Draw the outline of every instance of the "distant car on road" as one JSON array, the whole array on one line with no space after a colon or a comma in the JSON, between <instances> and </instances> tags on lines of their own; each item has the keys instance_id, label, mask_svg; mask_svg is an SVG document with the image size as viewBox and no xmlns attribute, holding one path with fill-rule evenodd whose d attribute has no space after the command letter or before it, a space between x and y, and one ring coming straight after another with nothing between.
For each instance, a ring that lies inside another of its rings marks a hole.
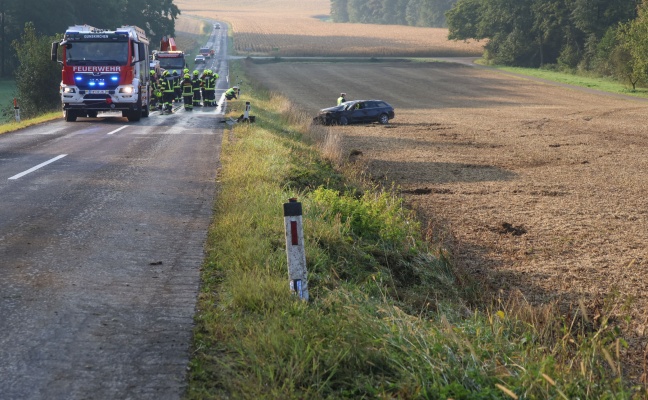
<instances>
[{"instance_id":1,"label":"distant car on road","mask_svg":"<svg viewBox=\"0 0 648 400\"><path fill-rule=\"evenodd\" d=\"M194 60L194 64L205 64L206 61L204 56L200 54L198 56L197 54Z\"/></svg>"},{"instance_id":2,"label":"distant car on road","mask_svg":"<svg viewBox=\"0 0 648 400\"><path fill-rule=\"evenodd\" d=\"M214 24L214 29L221 29L221 27L219 23L215 23L217 24Z\"/></svg>"},{"instance_id":3,"label":"distant car on road","mask_svg":"<svg viewBox=\"0 0 648 400\"><path fill-rule=\"evenodd\" d=\"M394 107L382 100L355 100L343 103L338 106L322 109L314 119L314 123L328 125L346 125L354 123L365 123L378 122L382 124L386 124L395 117Z\"/></svg>"}]
</instances>

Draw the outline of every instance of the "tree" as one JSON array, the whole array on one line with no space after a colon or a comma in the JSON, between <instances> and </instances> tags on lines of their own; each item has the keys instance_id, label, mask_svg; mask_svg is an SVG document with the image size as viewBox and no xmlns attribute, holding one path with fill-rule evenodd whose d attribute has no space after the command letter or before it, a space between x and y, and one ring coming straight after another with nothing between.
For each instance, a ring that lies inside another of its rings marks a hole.
<instances>
[{"instance_id":1,"label":"tree","mask_svg":"<svg viewBox=\"0 0 648 400\"><path fill-rule=\"evenodd\" d=\"M348 0L331 0L331 9L330 13L333 21L341 23L349 22L348 7Z\"/></svg>"},{"instance_id":2,"label":"tree","mask_svg":"<svg viewBox=\"0 0 648 400\"><path fill-rule=\"evenodd\" d=\"M637 18L625 24L621 25L618 31L618 37L621 47L625 52L624 56L627 58L625 65L620 72L623 76L624 74L631 84L634 91L638 82L644 82L648 81L648 0L645 0L639 5Z\"/></svg>"},{"instance_id":3,"label":"tree","mask_svg":"<svg viewBox=\"0 0 648 400\"><path fill-rule=\"evenodd\" d=\"M175 20L180 13L179 8L174 4L172 0L128 0L125 8L120 15L128 15L128 21L122 20L120 24L136 25L146 30L147 34L152 42L158 42L164 35L175 36Z\"/></svg>"},{"instance_id":4,"label":"tree","mask_svg":"<svg viewBox=\"0 0 648 400\"><path fill-rule=\"evenodd\" d=\"M452 9L446 12L446 20L449 30L448 38L452 40L465 40L474 39L479 40L487 38L479 27L481 19L483 0L459 0Z\"/></svg>"},{"instance_id":5,"label":"tree","mask_svg":"<svg viewBox=\"0 0 648 400\"><path fill-rule=\"evenodd\" d=\"M540 58L537 49L537 32L533 30L534 18L532 7L534 0L459 0L451 10L446 13L446 19L449 29L449 38L462 40L475 39L490 39L485 47L487 57L496 63L507 65L534 66L538 64Z\"/></svg>"},{"instance_id":6,"label":"tree","mask_svg":"<svg viewBox=\"0 0 648 400\"><path fill-rule=\"evenodd\" d=\"M54 110L61 103L58 90L61 79L61 69L59 65L51 61L49 55L52 42L62 39L56 36L38 36L33 23L26 23L23 36L12 44L16 52L19 64L15 74L17 90L22 114L27 117L35 116L43 112Z\"/></svg>"}]
</instances>

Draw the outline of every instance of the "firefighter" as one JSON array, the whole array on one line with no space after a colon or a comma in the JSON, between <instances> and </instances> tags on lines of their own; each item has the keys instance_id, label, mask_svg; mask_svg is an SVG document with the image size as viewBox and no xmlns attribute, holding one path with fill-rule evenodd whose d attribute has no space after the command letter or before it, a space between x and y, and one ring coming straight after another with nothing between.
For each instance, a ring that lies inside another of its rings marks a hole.
<instances>
[{"instance_id":1,"label":"firefighter","mask_svg":"<svg viewBox=\"0 0 648 400\"><path fill-rule=\"evenodd\" d=\"M206 72L206 76L203 83L205 89L204 96L204 100L205 106L216 106L215 95L215 85L216 81L212 71L208 69Z\"/></svg>"},{"instance_id":2,"label":"firefighter","mask_svg":"<svg viewBox=\"0 0 648 400\"><path fill-rule=\"evenodd\" d=\"M207 78L209 69L205 68L200 78L202 83L201 92L202 99L203 101L203 106L207 106L208 105L206 99L207 101L206 93L205 89L206 89L205 83Z\"/></svg>"},{"instance_id":3,"label":"firefighter","mask_svg":"<svg viewBox=\"0 0 648 400\"><path fill-rule=\"evenodd\" d=\"M174 91L174 101L179 103L182 99L182 89L180 85L181 81L181 77L179 75L177 70L173 70Z\"/></svg>"},{"instance_id":4,"label":"firefighter","mask_svg":"<svg viewBox=\"0 0 648 400\"><path fill-rule=\"evenodd\" d=\"M172 104L174 100L175 94L175 88L173 76L168 71L164 71L162 79L160 83L161 90L163 94L163 108L162 112L172 113Z\"/></svg>"},{"instance_id":5,"label":"firefighter","mask_svg":"<svg viewBox=\"0 0 648 400\"><path fill-rule=\"evenodd\" d=\"M181 83L182 93L185 111L186 110L190 111L193 110L193 86L192 81L190 75L186 73Z\"/></svg>"},{"instance_id":6,"label":"firefighter","mask_svg":"<svg viewBox=\"0 0 648 400\"><path fill-rule=\"evenodd\" d=\"M237 99L238 92L238 88L236 87L231 87L233 88L229 88L225 93L225 96L227 100Z\"/></svg>"},{"instance_id":7,"label":"firefighter","mask_svg":"<svg viewBox=\"0 0 648 400\"><path fill-rule=\"evenodd\" d=\"M199 71L194 69L192 78L193 98L193 103L194 107L200 107L201 105L201 89L203 84L202 80L199 75Z\"/></svg>"},{"instance_id":8,"label":"firefighter","mask_svg":"<svg viewBox=\"0 0 648 400\"><path fill-rule=\"evenodd\" d=\"M159 83L157 75L156 75L154 70L150 70L150 75L151 97L151 102L150 104L151 108L155 108L159 107L159 99L157 95L159 92Z\"/></svg>"}]
</instances>

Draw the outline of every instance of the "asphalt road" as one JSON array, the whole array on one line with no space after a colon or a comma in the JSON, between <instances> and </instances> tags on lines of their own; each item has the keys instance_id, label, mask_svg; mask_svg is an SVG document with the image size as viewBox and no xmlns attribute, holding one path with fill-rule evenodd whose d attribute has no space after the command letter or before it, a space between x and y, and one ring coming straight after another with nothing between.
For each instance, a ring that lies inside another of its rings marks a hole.
<instances>
[{"instance_id":1,"label":"asphalt road","mask_svg":"<svg viewBox=\"0 0 648 400\"><path fill-rule=\"evenodd\" d=\"M203 248L214 200L222 134L221 106L185 111L179 107L173 115L159 115L158 111L134 124L124 118L100 114L100 118L80 118L72 124L59 120L0 136L0 399L178 399L184 392ZM210 60L209 67L220 72L217 97L228 87L226 62ZM216 36L211 44L224 61L225 41Z\"/></svg>"}]
</instances>

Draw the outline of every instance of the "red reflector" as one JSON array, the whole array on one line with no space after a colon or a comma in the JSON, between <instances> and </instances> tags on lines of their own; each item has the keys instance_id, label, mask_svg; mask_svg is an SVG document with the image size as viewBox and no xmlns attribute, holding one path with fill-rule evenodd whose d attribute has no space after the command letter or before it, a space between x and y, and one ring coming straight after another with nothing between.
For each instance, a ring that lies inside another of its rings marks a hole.
<instances>
[{"instance_id":1,"label":"red reflector","mask_svg":"<svg viewBox=\"0 0 648 400\"><path fill-rule=\"evenodd\" d=\"M109 104L113 103L112 102L112 98L111 97L107 97L106 99L106 103Z\"/></svg>"},{"instance_id":2,"label":"red reflector","mask_svg":"<svg viewBox=\"0 0 648 400\"><path fill-rule=\"evenodd\" d=\"M292 245L299 245L298 240L297 223L296 221L292 221L290 222L291 226L291 233Z\"/></svg>"}]
</instances>

